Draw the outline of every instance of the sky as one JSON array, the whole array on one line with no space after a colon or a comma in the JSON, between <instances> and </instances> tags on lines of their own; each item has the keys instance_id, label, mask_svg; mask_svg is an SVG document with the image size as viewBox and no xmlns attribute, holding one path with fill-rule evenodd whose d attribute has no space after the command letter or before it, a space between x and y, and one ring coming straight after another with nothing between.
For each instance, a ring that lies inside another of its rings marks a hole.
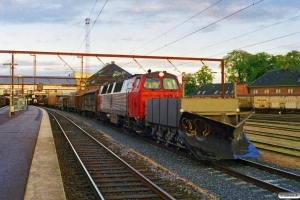
<instances>
[{"instance_id":1,"label":"sky","mask_svg":"<svg viewBox=\"0 0 300 200\"><path fill-rule=\"evenodd\" d=\"M10 50L57 52L113 54L185 57L214 58L221 59L234 50L242 50L253 54L264 52L274 55L284 55L290 51L295 50L300 51L300 0L294 0L141 0L13 0L0 0L0 50ZM88 60L84 59L84 71L94 73L103 68L104 64L113 61L131 74L140 74L149 69L153 71L166 71L180 76L182 72L195 73L205 64L215 72L215 82L220 82L220 70L218 62L183 61L161 60L136 59L137 63L132 59L110 58L98 58L90 57ZM81 72L81 58L69 56L62 56L36 55L36 76L69 76L73 70ZM34 56L19 54L15 54L15 75L34 75ZM10 75L10 67L2 64L0 68L0 75ZM11 63L11 54L0 54L0 60L4 63ZM89 33L85 22L86 18L90 18ZM87 68L85 63L89 63Z\"/></svg>"}]
</instances>

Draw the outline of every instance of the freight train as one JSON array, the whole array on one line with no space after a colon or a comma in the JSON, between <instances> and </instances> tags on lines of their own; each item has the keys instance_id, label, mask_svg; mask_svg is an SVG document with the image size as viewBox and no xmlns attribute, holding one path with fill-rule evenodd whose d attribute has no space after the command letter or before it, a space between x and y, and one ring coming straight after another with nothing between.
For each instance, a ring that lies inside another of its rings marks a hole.
<instances>
[{"instance_id":1,"label":"freight train","mask_svg":"<svg viewBox=\"0 0 300 200\"><path fill-rule=\"evenodd\" d=\"M106 123L111 123L130 130L135 133L140 135L154 138L157 142L180 149L189 151L195 155L198 159L232 159L254 157L260 157L261 155L249 140L243 130L243 126L247 118L242 121L239 120L241 113L239 112L238 99L222 99L182 98L182 88L176 76L165 71L153 72L149 70L147 74L134 75L126 79L108 83L103 85L99 88L91 90L81 95L77 95L73 93L66 97L56 97L55 102L62 102L62 109L68 110L96 118ZM45 99L44 105L49 106L50 96ZM52 103L52 107L56 107L57 103Z\"/></svg>"},{"instance_id":2,"label":"freight train","mask_svg":"<svg viewBox=\"0 0 300 200\"><path fill-rule=\"evenodd\" d=\"M9 98L10 97L1 95L0 98L0 107L3 107L9 105Z\"/></svg>"},{"instance_id":3,"label":"freight train","mask_svg":"<svg viewBox=\"0 0 300 200\"><path fill-rule=\"evenodd\" d=\"M290 94L243 94L245 95L240 95L238 96L239 102L239 106L241 110L252 110L256 112L267 112L265 113L272 112L284 113L293 112L299 112L300 110L300 95Z\"/></svg>"}]
</instances>

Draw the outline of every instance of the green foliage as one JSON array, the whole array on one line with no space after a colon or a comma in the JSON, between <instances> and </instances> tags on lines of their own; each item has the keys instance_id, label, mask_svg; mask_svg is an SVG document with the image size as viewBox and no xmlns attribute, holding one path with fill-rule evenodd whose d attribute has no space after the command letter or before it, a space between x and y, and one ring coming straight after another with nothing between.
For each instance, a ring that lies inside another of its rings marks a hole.
<instances>
[{"instance_id":1,"label":"green foliage","mask_svg":"<svg viewBox=\"0 0 300 200\"><path fill-rule=\"evenodd\" d=\"M203 66L200 70L195 73L189 73L185 75L186 80L185 85L185 95L187 96L189 95L201 86L205 84L212 83L213 79L214 79L214 75L211 69L206 66Z\"/></svg>"},{"instance_id":2,"label":"green foliage","mask_svg":"<svg viewBox=\"0 0 300 200\"><path fill-rule=\"evenodd\" d=\"M289 68L300 67L300 52L296 51L292 51L284 55L277 55L275 56L264 52L258 53L253 55L245 51L239 50L234 50L228 54L224 57L225 65L225 74L226 82L233 82L234 78L234 74L239 74L239 80L242 81L252 82L270 70L275 69L284 68L282 67L288 66Z\"/></svg>"},{"instance_id":3,"label":"green foliage","mask_svg":"<svg viewBox=\"0 0 300 200\"><path fill-rule=\"evenodd\" d=\"M197 87L195 74L191 73L189 73L185 75L186 80L185 85L185 95L187 96L197 89L199 87Z\"/></svg>"}]
</instances>

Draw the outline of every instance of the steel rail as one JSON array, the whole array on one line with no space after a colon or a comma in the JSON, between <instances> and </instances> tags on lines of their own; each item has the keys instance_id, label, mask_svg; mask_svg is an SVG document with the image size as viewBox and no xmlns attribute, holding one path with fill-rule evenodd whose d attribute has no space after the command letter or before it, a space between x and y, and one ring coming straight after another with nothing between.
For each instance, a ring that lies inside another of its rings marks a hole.
<instances>
[{"instance_id":1,"label":"steel rail","mask_svg":"<svg viewBox=\"0 0 300 200\"><path fill-rule=\"evenodd\" d=\"M77 158L77 159L79 162L81 166L88 178L88 179L92 185L93 187L93 189L98 196L101 200L105 200L105 199L101 193L99 189L88 171L80 158L75 149L61 125L58 121L56 117L50 112L48 112L55 120L58 125L63 133L71 148L72 148L73 152Z\"/></svg>"},{"instance_id":2,"label":"steel rail","mask_svg":"<svg viewBox=\"0 0 300 200\"><path fill-rule=\"evenodd\" d=\"M281 192L296 192L279 186L273 185L269 183L259 179L243 174L227 168L221 166L215 163L205 160L199 160L197 159L192 155L185 152L179 151L176 149L171 148L163 144L160 144L155 141L150 140L145 138L139 137L138 139L149 143L153 145L166 150L185 157L198 162L202 164L227 174L245 181L253 184L262 188L264 188L270 191L278 193ZM126 134L133 136L132 132L131 134L125 131ZM111 127L118 130L120 130L120 129L116 127ZM134 135L135 139L137 135Z\"/></svg>"},{"instance_id":3,"label":"steel rail","mask_svg":"<svg viewBox=\"0 0 300 200\"><path fill-rule=\"evenodd\" d=\"M286 155L294 157L300 157L300 156L292 154L287 153L274 150L262 147L258 147L256 146L257 149L265 150L271 152L282 154L282 155Z\"/></svg>"},{"instance_id":4,"label":"steel rail","mask_svg":"<svg viewBox=\"0 0 300 200\"><path fill-rule=\"evenodd\" d=\"M262 131L254 131L249 129L245 129L245 130L248 136L249 134L254 135L255 135L268 137L281 139L297 141L300 141L300 136L292 135L283 134L273 133Z\"/></svg>"},{"instance_id":5,"label":"steel rail","mask_svg":"<svg viewBox=\"0 0 300 200\"><path fill-rule=\"evenodd\" d=\"M275 185L270 184L256 178L243 174L227 168L221 166L216 164L214 164L213 167L214 168L225 173L236 177L251 183L258 186L266 189L271 191L279 193L280 192L295 192Z\"/></svg>"},{"instance_id":6,"label":"steel rail","mask_svg":"<svg viewBox=\"0 0 300 200\"><path fill-rule=\"evenodd\" d=\"M53 111L52 111L62 116L78 128L82 131L98 144L109 153L115 157L118 160L132 173L140 180L146 185L150 188L156 193L163 199L170 200L176 200L172 196L154 183L149 179L142 174L131 166L121 158L96 139L91 135L84 130L63 114ZM71 144L69 140L67 141ZM78 156L77 153L76 156Z\"/></svg>"},{"instance_id":7,"label":"steel rail","mask_svg":"<svg viewBox=\"0 0 300 200\"><path fill-rule=\"evenodd\" d=\"M284 146L271 143L268 143L255 140L251 140L251 142L258 143L258 144L262 144L274 147L278 147L281 148L295 151L299 151L300 153L300 148L296 148Z\"/></svg>"},{"instance_id":8,"label":"steel rail","mask_svg":"<svg viewBox=\"0 0 300 200\"><path fill-rule=\"evenodd\" d=\"M243 174L227 168L221 166L209 161L205 160L200 160L196 159L193 155L183 152L179 151L176 149L171 148L167 146L148 139L142 138L137 138L152 144L158 147L174 153L185 157L196 161L222 172L235 177L253 184L266 189L270 191L279 193L280 192L295 192L290 190L289 190L263 181L253 177ZM133 135L130 133L128 133L128 135Z\"/></svg>"},{"instance_id":9,"label":"steel rail","mask_svg":"<svg viewBox=\"0 0 300 200\"><path fill-rule=\"evenodd\" d=\"M267 172L281 176L286 178L300 182L300 176L296 174L284 171L268 166L260 164L247 160L243 159L239 159L240 162L247 165L254 167L258 169L260 169Z\"/></svg>"}]
</instances>

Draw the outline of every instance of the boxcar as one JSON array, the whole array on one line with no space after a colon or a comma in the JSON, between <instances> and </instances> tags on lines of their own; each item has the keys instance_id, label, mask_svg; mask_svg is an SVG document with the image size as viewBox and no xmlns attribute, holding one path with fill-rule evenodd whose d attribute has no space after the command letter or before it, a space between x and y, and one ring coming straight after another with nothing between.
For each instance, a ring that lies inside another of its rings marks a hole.
<instances>
[{"instance_id":1,"label":"boxcar","mask_svg":"<svg viewBox=\"0 0 300 200\"><path fill-rule=\"evenodd\" d=\"M84 113L86 116L95 117L98 109L97 108L97 98L99 91L99 87L98 89L94 89L87 92L83 94L83 107L82 109Z\"/></svg>"}]
</instances>

